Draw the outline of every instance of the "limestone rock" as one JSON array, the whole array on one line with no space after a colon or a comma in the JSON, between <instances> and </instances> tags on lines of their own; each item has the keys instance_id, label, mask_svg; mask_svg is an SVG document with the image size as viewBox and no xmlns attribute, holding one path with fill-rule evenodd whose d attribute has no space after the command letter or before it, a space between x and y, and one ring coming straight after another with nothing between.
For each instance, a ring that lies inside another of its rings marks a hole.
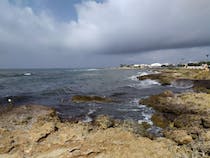
<instances>
[{"instance_id":1,"label":"limestone rock","mask_svg":"<svg viewBox=\"0 0 210 158\"><path fill-rule=\"evenodd\" d=\"M153 114L151 119L154 124L159 127L164 128L168 127L170 123L168 119L165 118L163 114L159 113L155 113Z\"/></svg>"},{"instance_id":2,"label":"limestone rock","mask_svg":"<svg viewBox=\"0 0 210 158\"><path fill-rule=\"evenodd\" d=\"M97 117L94 122L95 122L96 125L103 129L106 129L114 126L114 124L113 120L109 117L104 115L101 115Z\"/></svg>"},{"instance_id":3,"label":"limestone rock","mask_svg":"<svg viewBox=\"0 0 210 158\"><path fill-rule=\"evenodd\" d=\"M194 127L199 127L201 124L201 120L202 116L198 115L190 114L181 114L183 115L179 115L174 121L174 126L179 128Z\"/></svg>"},{"instance_id":4,"label":"limestone rock","mask_svg":"<svg viewBox=\"0 0 210 158\"><path fill-rule=\"evenodd\" d=\"M201 138L200 139L204 141L210 141L210 131L205 131L207 132L202 132L201 137L200 135Z\"/></svg>"},{"instance_id":5,"label":"limestone rock","mask_svg":"<svg viewBox=\"0 0 210 158\"><path fill-rule=\"evenodd\" d=\"M41 125L38 123L35 124L37 125L34 125L32 129L29 131L31 139L32 139L32 141L36 142L40 142L40 141L48 136L48 135L56 130L56 127L54 122L48 122L44 123L43 125Z\"/></svg>"},{"instance_id":6,"label":"limestone rock","mask_svg":"<svg viewBox=\"0 0 210 158\"><path fill-rule=\"evenodd\" d=\"M202 119L202 123L205 128L210 128L210 117L203 117Z\"/></svg>"},{"instance_id":7,"label":"limestone rock","mask_svg":"<svg viewBox=\"0 0 210 158\"><path fill-rule=\"evenodd\" d=\"M181 145L186 144L187 144L193 141L192 137L190 135L189 136L185 130L172 130L170 131L165 131L164 134L167 138L169 138L173 140L179 144Z\"/></svg>"}]
</instances>

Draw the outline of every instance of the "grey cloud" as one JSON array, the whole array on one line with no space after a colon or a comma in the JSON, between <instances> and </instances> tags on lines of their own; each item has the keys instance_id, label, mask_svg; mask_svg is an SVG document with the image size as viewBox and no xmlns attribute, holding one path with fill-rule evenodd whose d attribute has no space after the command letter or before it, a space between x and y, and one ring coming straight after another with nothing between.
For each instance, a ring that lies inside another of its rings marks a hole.
<instances>
[{"instance_id":1,"label":"grey cloud","mask_svg":"<svg viewBox=\"0 0 210 158\"><path fill-rule=\"evenodd\" d=\"M7 0L0 0L0 61L6 59L6 56L19 56L21 63L21 59L27 59L31 57L38 58L45 55L50 57L53 63L60 53L64 59L66 56L80 59L80 56L91 56L95 59L94 55L98 53L97 57L113 54L123 54L142 53L149 56L148 51L156 52L155 50L171 49L210 46L210 0L176 0L172 1L164 0L107 0L102 3L98 3L94 1L86 1L76 5L76 8L78 17L77 21L60 22L43 11L37 14L29 7L17 6L11 3ZM109 58L100 58L104 60ZM66 62L67 60L62 60Z\"/></svg>"},{"instance_id":2,"label":"grey cloud","mask_svg":"<svg viewBox=\"0 0 210 158\"><path fill-rule=\"evenodd\" d=\"M173 1L161 0L156 1L150 0L109 0L102 4L92 2L84 3L78 7L79 22L76 25L76 34L72 34L76 42L81 42L80 38L77 40L77 35L83 32L83 37L82 41L89 44L87 47L84 43L84 48L92 49L99 53L102 50L108 53L128 53L163 49L182 48L187 48L201 46L206 46L210 45L210 24L209 20L210 14L210 1L206 0L196 1L198 0L177 0ZM90 39L88 36L94 36ZM97 41L97 45L93 44Z\"/></svg>"}]
</instances>

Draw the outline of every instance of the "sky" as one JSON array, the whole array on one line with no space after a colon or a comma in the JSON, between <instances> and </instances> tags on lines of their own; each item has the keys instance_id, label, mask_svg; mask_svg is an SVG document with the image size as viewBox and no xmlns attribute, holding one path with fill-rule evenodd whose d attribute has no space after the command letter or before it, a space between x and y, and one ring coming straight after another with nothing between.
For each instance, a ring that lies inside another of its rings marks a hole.
<instances>
[{"instance_id":1,"label":"sky","mask_svg":"<svg viewBox=\"0 0 210 158\"><path fill-rule=\"evenodd\" d=\"M0 68L65 68L88 67L102 67L117 66L120 64L125 64L144 63L148 64L156 62L165 63L175 63L204 60L207 60L206 54L210 54L210 0L175 0L171 1L167 0L74 0L0 0Z\"/></svg>"}]
</instances>

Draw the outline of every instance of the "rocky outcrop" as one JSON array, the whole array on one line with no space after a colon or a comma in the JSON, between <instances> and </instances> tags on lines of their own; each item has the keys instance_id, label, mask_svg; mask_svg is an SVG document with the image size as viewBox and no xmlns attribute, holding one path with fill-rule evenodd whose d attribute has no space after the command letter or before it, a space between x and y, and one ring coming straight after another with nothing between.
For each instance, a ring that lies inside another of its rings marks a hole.
<instances>
[{"instance_id":1,"label":"rocky outcrop","mask_svg":"<svg viewBox=\"0 0 210 158\"><path fill-rule=\"evenodd\" d=\"M152 107L158 111L166 113L172 113L177 115L186 114L194 114L205 115L210 114L210 94L202 93L188 93L176 94L176 95L169 91L167 91L158 95L154 95L146 99L144 99L140 100L140 104L148 105Z\"/></svg>"},{"instance_id":2,"label":"rocky outcrop","mask_svg":"<svg viewBox=\"0 0 210 158\"><path fill-rule=\"evenodd\" d=\"M114 127L114 120L113 120L109 117L107 116L102 115L98 116L94 121L94 124L100 128L103 129L107 129L111 127Z\"/></svg>"},{"instance_id":3,"label":"rocky outcrop","mask_svg":"<svg viewBox=\"0 0 210 158\"><path fill-rule=\"evenodd\" d=\"M186 130L168 130L170 131L165 131L164 134L165 137L173 140L179 144L179 145L188 144L193 141L192 136L188 135Z\"/></svg>"},{"instance_id":4,"label":"rocky outcrop","mask_svg":"<svg viewBox=\"0 0 210 158\"><path fill-rule=\"evenodd\" d=\"M137 77L137 79L142 80L151 79L152 80L156 80L162 84L163 85L170 85L174 80L175 79L166 73L159 73L157 74L151 74Z\"/></svg>"},{"instance_id":5,"label":"rocky outcrop","mask_svg":"<svg viewBox=\"0 0 210 158\"><path fill-rule=\"evenodd\" d=\"M96 122L96 126L89 123L85 123L79 122L80 123L61 122L53 109L44 107L42 106L35 105L31 106L26 106L14 107L0 116L0 157L9 158L20 158L24 157L31 158L59 158L82 157L86 158L97 157L117 158L132 157L145 158L143 157L160 158L164 158L185 157L189 155L185 150L178 146L173 142L164 138L153 140L135 134L128 130L124 130L126 126L131 127L129 123L124 122L123 124L115 122L113 126L113 121L103 115L99 117Z\"/></svg>"},{"instance_id":6,"label":"rocky outcrop","mask_svg":"<svg viewBox=\"0 0 210 158\"><path fill-rule=\"evenodd\" d=\"M188 93L174 94L169 91L167 91L161 94L152 96L148 98L140 100L140 104L147 105L153 107L157 111L152 117L155 124L160 127L164 128L164 133L163 131L165 137L174 141L180 145L186 145L192 149L192 151L197 153L196 156L199 157L208 157L210 153L210 143L209 138L210 124L210 94L202 93L194 93L192 92Z\"/></svg>"},{"instance_id":7,"label":"rocky outcrop","mask_svg":"<svg viewBox=\"0 0 210 158\"><path fill-rule=\"evenodd\" d=\"M210 73L209 71L201 70L194 70L188 69L181 68L177 69L164 69L158 70L161 72L159 73L136 77L140 80L145 80L147 79L156 80L162 84L163 85L169 85L171 84L176 87L193 87L193 89L197 92L201 92L210 93Z\"/></svg>"}]
</instances>

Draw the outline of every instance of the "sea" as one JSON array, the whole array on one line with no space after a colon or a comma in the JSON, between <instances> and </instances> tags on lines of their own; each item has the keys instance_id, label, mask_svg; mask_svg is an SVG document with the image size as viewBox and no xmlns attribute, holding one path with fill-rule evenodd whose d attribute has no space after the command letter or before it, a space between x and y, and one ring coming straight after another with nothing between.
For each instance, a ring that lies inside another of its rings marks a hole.
<instances>
[{"instance_id":1,"label":"sea","mask_svg":"<svg viewBox=\"0 0 210 158\"><path fill-rule=\"evenodd\" d=\"M159 73L151 70L130 70L108 69L16 69L2 69L0 72L0 106L7 106L11 104L18 106L21 105L43 105L55 108L60 117L66 119L78 119L85 122L90 122L95 117L99 115L107 115L115 119L126 120L132 120L140 122L144 122L145 121L151 124L151 116L154 112L154 110L146 105L139 104L139 100L155 94L161 93L166 90L170 90L176 92L180 92L184 89L173 86L163 86L155 80L150 80L138 81L137 76L150 74L153 73ZM111 98L116 101L112 103L72 103L71 98L76 95L91 95Z\"/></svg>"}]
</instances>

